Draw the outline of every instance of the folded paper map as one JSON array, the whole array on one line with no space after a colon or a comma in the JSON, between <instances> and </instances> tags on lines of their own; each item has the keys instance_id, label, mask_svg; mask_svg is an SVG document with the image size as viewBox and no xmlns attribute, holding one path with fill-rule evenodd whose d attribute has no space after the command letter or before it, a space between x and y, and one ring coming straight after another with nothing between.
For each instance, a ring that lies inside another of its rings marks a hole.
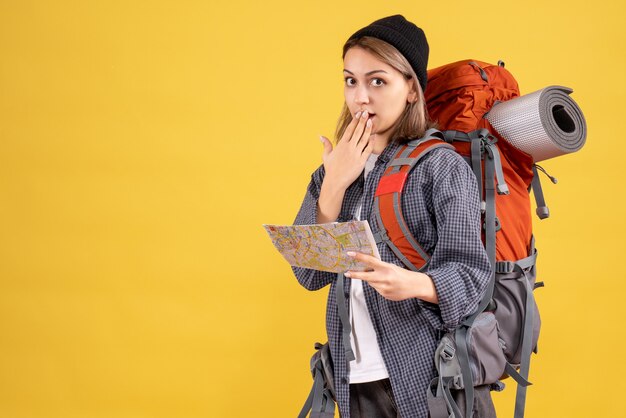
<instances>
[{"instance_id":1,"label":"folded paper map","mask_svg":"<svg viewBox=\"0 0 626 418\"><path fill-rule=\"evenodd\" d=\"M367 266L346 255L347 251L354 251L372 255L380 259L377 247L367 220L361 221L337 222L324 224L306 225L263 225L275 246L291 266L301 267L330 272L363 271L367 270Z\"/></svg>"}]
</instances>

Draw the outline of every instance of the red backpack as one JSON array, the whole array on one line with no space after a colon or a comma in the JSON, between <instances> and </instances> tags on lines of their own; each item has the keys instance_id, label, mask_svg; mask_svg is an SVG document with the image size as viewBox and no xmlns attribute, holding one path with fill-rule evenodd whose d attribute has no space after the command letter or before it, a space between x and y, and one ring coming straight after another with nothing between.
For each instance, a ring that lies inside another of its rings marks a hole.
<instances>
[{"instance_id":1,"label":"red backpack","mask_svg":"<svg viewBox=\"0 0 626 418\"><path fill-rule=\"evenodd\" d=\"M549 216L542 195L536 167L531 156L517 149L505 141L483 116L496 104L520 96L517 83L501 62L496 65L467 59L428 71L428 86L425 96L430 117L438 122L440 131L429 130L424 137L403 146L389 162L377 189L373 210L380 227L384 227L387 236L377 237L387 244L410 270L424 270L430 258L408 230L401 211L394 210L394 202L401 202L404 182L419 159L437 147L453 147L469 163L477 178L480 193L484 243L494 272L487 291L476 312L466 317L455 331L445 335L438 347L435 360L439 374L427 391L431 418L472 416L473 386L489 384L494 390L502 390L504 386L500 380L512 376L518 384L515 418L523 416L531 350L536 352L541 320L531 291L543 284L535 282L536 253L532 231L529 191L533 187L538 205L537 213L541 219ZM465 390L465 405L456 405L449 389Z\"/></svg>"}]
</instances>

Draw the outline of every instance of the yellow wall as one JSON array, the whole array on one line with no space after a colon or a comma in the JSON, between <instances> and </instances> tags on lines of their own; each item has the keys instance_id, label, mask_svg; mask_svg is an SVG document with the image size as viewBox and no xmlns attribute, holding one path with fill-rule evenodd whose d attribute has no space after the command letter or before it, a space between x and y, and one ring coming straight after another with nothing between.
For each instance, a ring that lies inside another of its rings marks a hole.
<instances>
[{"instance_id":1,"label":"yellow wall","mask_svg":"<svg viewBox=\"0 0 626 418\"><path fill-rule=\"evenodd\" d=\"M619 399L624 391L624 235L624 71L626 67L624 9L620 1L437 2L295 1L2 1L0 5L0 417L294 417L309 389L308 361L314 340L324 340L325 291L309 292L300 287L262 229L261 223L290 223L294 220L311 173L321 162L320 133L331 137L342 101L340 46L352 32L380 17L399 12L425 29L431 46L431 68L458 59L504 60L526 94L553 83L570 86L588 121L588 144L580 153L545 162L544 167L561 181L556 187L546 183L545 192L554 217L536 224L540 277L547 285L536 292L544 320L539 355L533 358L527 417L612 417L621 414ZM514 389L495 396L500 416L512 416Z\"/></svg>"}]
</instances>

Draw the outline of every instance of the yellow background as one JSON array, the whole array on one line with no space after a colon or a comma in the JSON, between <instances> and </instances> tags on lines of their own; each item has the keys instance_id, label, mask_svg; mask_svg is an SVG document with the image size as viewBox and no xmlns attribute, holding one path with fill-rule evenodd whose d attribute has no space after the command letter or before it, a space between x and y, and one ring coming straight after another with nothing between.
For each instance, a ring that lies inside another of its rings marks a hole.
<instances>
[{"instance_id":1,"label":"yellow background","mask_svg":"<svg viewBox=\"0 0 626 418\"><path fill-rule=\"evenodd\" d=\"M532 364L526 417L613 417L623 414L624 366L625 221L624 196L625 11L622 1L433 2L315 1L0 1L0 417L295 417L311 385L308 364L314 341L324 341L325 290L310 293L298 285L287 264L274 249L260 224L293 222L311 173L322 161L318 134L332 135L342 102L341 47L351 33L381 17L399 12L425 29L431 46L430 68L467 57L492 62L502 59L519 82L523 95L552 84L570 86L588 121L588 143L581 152L545 162L544 167L561 181L555 187L544 180L544 189L553 218L535 223L540 277L547 285L536 292L544 320L539 351ZM512 416L514 384L494 398L501 417Z\"/></svg>"}]
</instances>

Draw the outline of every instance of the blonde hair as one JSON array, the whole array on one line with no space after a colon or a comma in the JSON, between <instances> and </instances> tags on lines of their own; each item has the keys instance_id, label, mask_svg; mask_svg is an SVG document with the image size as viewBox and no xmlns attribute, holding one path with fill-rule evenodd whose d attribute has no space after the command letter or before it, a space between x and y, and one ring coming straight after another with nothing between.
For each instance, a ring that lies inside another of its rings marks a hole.
<instances>
[{"instance_id":1,"label":"blonde hair","mask_svg":"<svg viewBox=\"0 0 626 418\"><path fill-rule=\"evenodd\" d=\"M360 38L347 41L343 47L342 60L350 48L358 46L373 54L376 58L402 73L407 81L413 79L415 88L417 92L417 100L406 105L405 109L392 128L390 140L402 144L406 143L413 139L422 137L427 129L436 127L436 123L429 119L425 103L424 94L414 71L404 56L394 47L388 43L376 38L366 36ZM346 103L344 102L335 133L335 141L339 142L348 125L353 119Z\"/></svg>"}]
</instances>

